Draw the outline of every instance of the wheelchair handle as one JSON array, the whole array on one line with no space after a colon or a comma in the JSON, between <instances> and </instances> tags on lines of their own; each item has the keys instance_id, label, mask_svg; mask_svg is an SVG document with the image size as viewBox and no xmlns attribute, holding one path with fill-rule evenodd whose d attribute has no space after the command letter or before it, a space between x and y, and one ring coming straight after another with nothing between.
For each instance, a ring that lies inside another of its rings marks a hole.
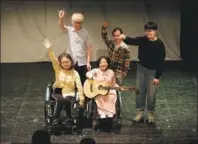
<instances>
[{"instance_id":1,"label":"wheelchair handle","mask_svg":"<svg viewBox=\"0 0 198 144\"><path fill-rule=\"evenodd\" d=\"M46 89L46 94L45 99L46 101L50 101L50 99L52 92L52 85L50 84L49 83Z\"/></svg>"}]
</instances>

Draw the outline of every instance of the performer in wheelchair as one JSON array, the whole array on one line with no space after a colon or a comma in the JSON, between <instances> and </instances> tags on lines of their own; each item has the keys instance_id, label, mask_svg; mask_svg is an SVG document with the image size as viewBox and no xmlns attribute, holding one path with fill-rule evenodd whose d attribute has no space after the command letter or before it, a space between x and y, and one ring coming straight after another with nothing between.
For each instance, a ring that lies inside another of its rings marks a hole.
<instances>
[{"instance_id":1,"label":"performer in wheelchair","mask_svg":"<svg viewBox=\"0 0 198 144\"><path fill-rule=\"evenodd\" d=\"M125 91L132 90L136 92L137 93L139 92L137 88L134 86L120 86L116 83L116 79L115 74L109 67L110 65L110 61L109 57L105 56L101 56L97 61L97 66L98 68L93 69L85 74L88 79L85 82L83 87L85 96L89 98L91 103L92 103L90 107L89 108L91 111L92 122L92 126L94 130L97 130L99 126L99 120L105 119L109 119L112 120L112 128L113 132L118 133L120 133L122 120L121 113L121 104L122 106L121 98L121 93L117 92L119 91Z\"/></svg>"},{"instance_id":2,"label":"performer in wheelchair","mask_svg":"<svg viewBox=\"0 0 198 144\"><path fill-rule=\"evenodd\" d=\"M97 64L97 65L99 68L92 69L92 70L86 73L86 75L88 79L92 79L97 82L110 87L114 87L119 88L119 86L116 82L115 76L114 72L110 69L109 68L110 60L109 58L105 56L102 56L98 59ZM116 104L117 96L116 91L115 89L111 89L106 95L97 95L99 96L95 97L95 101L97 105L97 107L98 113L101 119L106 118L113 118L116 114ZM92 94L88 94L89 97ZM86 87L86 84L85 85Z\"/></svg>"},{"instance_id":3,"label":"performer in wheelchair","mask_svg":"<svg viewBox=\"0 0 198 144\"><path fill-rule=\"evenodd\" d=\"M75 88L77 88L79 99L79 103L80 107L83 107L84 103L84 99L83 90L81 82L80 77L77 71L74 70L74 66L73 61L70 55L66 53L63 53L57 57L55 55L51 48L51 42L47 39L45 39L43 43L44 45L48 50L48 55L52 63L54 71L55 71L55 81L53 85L53 92L52 97L56 100L56 104L54 112L54 119L52 125L56 125L60 122L58 122L58 117L59 119L61 111L63 107L64 106L65 106L67 113L68 118L71 118L71 102L75 95Z\"/></svg>"}]
</instances>

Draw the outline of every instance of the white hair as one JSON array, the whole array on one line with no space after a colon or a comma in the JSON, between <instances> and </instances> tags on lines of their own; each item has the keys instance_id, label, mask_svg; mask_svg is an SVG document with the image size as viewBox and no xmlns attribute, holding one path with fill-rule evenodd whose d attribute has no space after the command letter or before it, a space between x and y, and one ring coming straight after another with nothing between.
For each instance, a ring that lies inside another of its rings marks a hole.
<instances>
[{"instance_id":1,"label":"white hair","mask_svg":"<svg viewBox=\"0 0 198 144\"><path fill-rule=\"evenodd\" d=\"M72 22L76 21L81 22L85 21L84 20L84 16L80 13L74 13L72 16Z\"/></svg>"}]
</instances>

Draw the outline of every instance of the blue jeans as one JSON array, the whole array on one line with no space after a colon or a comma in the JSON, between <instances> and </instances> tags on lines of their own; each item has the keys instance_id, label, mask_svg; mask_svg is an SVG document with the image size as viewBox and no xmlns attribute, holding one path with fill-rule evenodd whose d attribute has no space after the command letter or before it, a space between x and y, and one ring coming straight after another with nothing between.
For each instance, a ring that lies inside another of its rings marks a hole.
<instances>
[{"instance_id":1,"label":"blue jeans","mask_svg":"<svg viewBox=\"0 0 198 144\"><path fill-rule=\"evenodd\" d=\"M137 68L137 78L136 85L139 90L140 90L140 94L136 96L136 109L139 110L144 110L146 107L147 111L153 112L154 110L155 112L156 95L157 88L158 86L153 84L153 80L155 76L156 71L155 70L151 70L146 68L141 65L138 65Z\"/></svg>"}]
</instances>

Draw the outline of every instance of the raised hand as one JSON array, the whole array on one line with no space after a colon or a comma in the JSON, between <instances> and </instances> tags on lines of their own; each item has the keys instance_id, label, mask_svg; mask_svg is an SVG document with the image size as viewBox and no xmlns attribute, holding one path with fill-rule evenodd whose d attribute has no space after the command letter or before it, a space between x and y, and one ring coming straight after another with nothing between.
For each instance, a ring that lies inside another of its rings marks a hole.
<instances>
[{"instance_id":1,"label":"raised hand","mask_svg":"<svg viewBox=\"0 0 198 144\"><path fill-rule=\"evenodd\" d=\"M124 34L122 34L118 37L123 40L127 38L126 37Z\"/></svg>"},{"instance_id":2,"label":"raised hand","mask_svg":"<svg viewBox=\"0 0 198 144\"><path fill-rule=\"evenodd\" d=\"M63 18L65 14L65 9L57 11L59 12L59 18Z\"/></svg>"},{"instance_id":3,"label":"raised hand","mask_svg":"<svg viewBox=\"0 0 198 144\"><path fill-rule=\"evenodd\" d=\"M108 26L108 22L104 22L103 27L107 28Z\"/></svg>"},{"instance_id":4,"label":"raised hand","mask_svg":"<svg viewBox=\"0 0 198 144\"><path fill-rule=\"evenodd\" d=\"M49 40L50 39L45 39L43 43L43 44L47 49L50 48L52 44Z\"/></svg>"}]
</instances>

